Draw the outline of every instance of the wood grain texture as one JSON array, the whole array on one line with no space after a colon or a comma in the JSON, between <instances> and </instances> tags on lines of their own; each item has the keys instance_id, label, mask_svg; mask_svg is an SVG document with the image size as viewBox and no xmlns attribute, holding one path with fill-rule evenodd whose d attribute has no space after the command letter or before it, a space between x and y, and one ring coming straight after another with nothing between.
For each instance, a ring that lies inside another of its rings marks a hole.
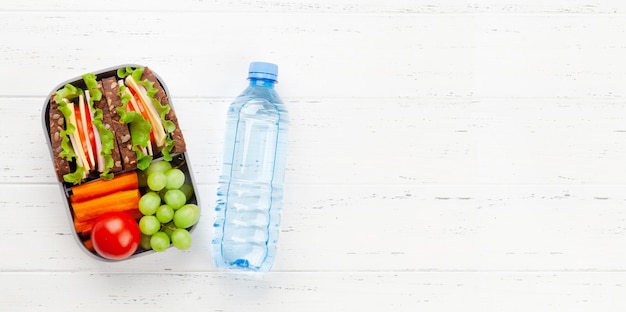
<instances>
[{"instance_id":1,"label":"wood grain texture","mask_svg":"<svg viewBox=\"0 0 626 312\"><path fill-rule=\"evenodd\" d=\"M409 14L379 15L306 14L302 13L247 14L240 18L234 13L189 12L179 13L150 12L139 15L121 12L109 15L90 16L81 12L0 12L0 28L4 30L0 47L4 60L0 65L1 72L32 72L28 83L12 83L10 74L0 77L0 85L12 85L3 94L15 96L45 96L58 84L86 72L126 63L148 64L164 78L171 92L177 96L230 98L241 91L249 59L281 60L280 83L283 97L314 98L584 98L618 98L626 96L620 83L626 78L626 63L621 56L626 43L625 28L622 15L471 15L413 15ZM118 46L132 44L127 53L118 53ZM79 40L80 46L58 44L69 40ZM248 24L264 26L251 31ZM137 24L142 25L141 30L135 30Z\"/></svg>"},{"instance_id":2,"label":"wood grain texture","mask_svg":"<svg viewBox=\"0 0 626 312\"><path fill-rule=\"evenodd\" d=\"M511 271L598 272L623 271L626 255L622 248L626 214L622 206L626 199L621 187L488 185L478 186L389 186L295 185L286 186L285 209L282 215L279 250L273 272L431 272L465 271L472 272ZM214 272L210 251L215 185L203 185L199 187L202 217L193 235L195 243L189 252L170 250L166 253L146 255L124 263L108 264L93 260L80 249L72 235L71 226L58 187L23 185L11 188L12 192L1 196L5 199L0 205L8 219L19 219L28 214L29 227L3 227L0 232L5 239L5 248L13 251L14 256L3 259L3 271L18 272L61 271L146 273L164 270L174 272ZM37 198L23 199L28 192L38 194Z\"/></svg>"},{"instance_id":3,"label":"wood grain texture","mask_svg":"<svg viewBox=\"0 0 626 312\"><path fill-rule=\"evenodd\" d=\"M0 207L5 221L0 229L6 256L0 260L0 304L16 311L51 310L96 310L105 305L124 311L200 308L210 311L456 311L623 311L626 259L624 248L626 229L626 92L622 85L626 78L626 4L608 0L538 1L380 1L376 0L176 1L135 1L126 3L39 0L0 2ZM128 63L148 64L166 82L185 137L202 210L192 250L148 254L119 264L92 260L77 246L54 174L41 119L45 98L56 86L83 73ZM291 121L284 205L277 258L272 273L259 275L217 271L211 263L210 245L226 113L230 101L245 88L247 64L254 59L279 63L279 92L289 107Z\"/></svg>"},{"instance_id":4,"label":"wood grain texture","mask_svg":"<svg viewBox=\"0 0 626 312\"><path fill-rule=\"evenodd\" d=\"M88 12L92 11L107 12L135 11L146 12L230 12L239 14L245 13L284 12L290 13L294 12L331 14L335 13L342 14L386 14L390 13L401 14L450 14L485 13L504 14L534 13L585 14L606 14L625 13L626 5L622 3L609 0L579 0L546 2L539 0L530 0L521 2L489 0L476 0L470 1L452 0L443 2L434 0L402 0L390 1L368 0L282 0L266 1L252 0L235 2L226 0L182 0L177 2L140 0L126 3L122 7L115 1L106 1L98 3L87 3L77 0L52 1L37 0L26 3L20 2L6 2L0 3L0 10L7 11L37 11Z\"/></svg>"},{"instance_id":5,"label":"wood grain texture","mask_svg":"<svg viewBox=\"0 0 626 312\"><path fill-rule=\"evenodd\" d=\"M286 98L289 103L292 121L287 178L293 184L362 184L375 185L402 184L419 185L476 184L625 184L626 165L623 161L626 150L622 142L626 137L626 109L619 100L541 99L432 100L428 99L308 99ZM0 133L4 133L0 146L0 154L6 161L0 181L8 183L54 183L52 166L41 119L45 98L35 97L21 98L0 98L0 111L10 122L0 124ZM178 113L181 126L188 140L188 146L195 176L199 183L216 183L219 175L226 112L230 99L194 98L174 98L172 102ZM18 122L29 130L18 136L11 133ZM22 146L17 154L13 146Z\"/></svg>"},{"instance_id":6,"label":"wood grain texture","mask_svg":"<svg viewBox=\"0 0 626 312\"><path fill-rule=\"evenodd\" d=\"M0 291L13 293L11 297L0 297L0 303L11 307L13 311L32 311L33 307L42 310L71 309L99 310L105 301L107 306L120 311L129 311L159 309L201 309L211 311L249 310L308 311L330 310L335 311L368 311L392 308L396 311L414 311L418 309L450 311L478 307L483 311L584 311L598 309L605 311L621 311L624 273L516 273L501 272L491 273L373 273L315 272L279 273L257 276L242 274L215 274L197 273L181 274L170 272L146 274L67 272L47 272L39 274L0 273L0 277L14 281L11 285L3 282ZM31 288L35 283L42 292L33 298ZM177 287L166 287L169 282Z\"/></svg>"}]
</instances>

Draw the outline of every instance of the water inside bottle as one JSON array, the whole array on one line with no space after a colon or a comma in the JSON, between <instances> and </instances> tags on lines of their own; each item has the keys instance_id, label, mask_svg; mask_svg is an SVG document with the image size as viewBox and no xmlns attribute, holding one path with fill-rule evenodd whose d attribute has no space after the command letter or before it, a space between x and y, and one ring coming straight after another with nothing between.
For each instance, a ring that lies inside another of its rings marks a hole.
<instances>
[{"instance_id":1,"label":"water inside bottle","mask_svg":"<svg viewBox=\"0 0 626 312\"><path fill-rule=\"evenodd\" d=\"M228 111L222 168L219 184L212 247L214 262L218 268L237 268L255 271L269 271L272 266L276 253L280 220L280 212L282 208L283 184L285 172L288 118L287 110L274 89L278 69L273 64L256 62L250 64L249 75L250 85L231 104Z\"/></svg>"},{"instance_id":2,"label":"water inside bottle","mask_svg":"<svg viewBox=\"0 0 626 312\"><path fill-rule=\"evenodd\" d=\"M269 212L272 202L272 183L277 141L279 114L273 103L260 99L252 99L242 106L237 117L235 132L235 141L232 158L230 180L226 197L226 213L223 232L222 251L223 257L226 262L240 267L260 267L267 256L267 245L269 237Z\"/></svg>"}]
</instances>

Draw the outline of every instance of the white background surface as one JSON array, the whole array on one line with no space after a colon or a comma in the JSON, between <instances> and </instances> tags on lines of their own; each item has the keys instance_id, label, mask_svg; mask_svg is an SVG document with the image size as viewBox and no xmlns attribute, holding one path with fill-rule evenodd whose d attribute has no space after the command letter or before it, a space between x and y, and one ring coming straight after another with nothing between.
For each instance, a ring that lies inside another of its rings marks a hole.
<instances>
[{"instance_id":1,"label":"white background surface","mask_svg":"<svg viewBox=\"0 0 626 312\"><path fill-rule=\"evenodd\" d=\"M3 1L0 5L0 192L2 255L0 259L0 305L12 311L63 310L97 311L109 306L121 311L176 308L213 311L622 311L626 306L626 191L626 4L616 1L446 1L399 0L227 1L55 1ZM40 115L46 97L57 84L84 73L125 63L145 64L157 72L167 84L186 139L203 210L191 250L152 254L116 264L93 260L76 246L48 152ZM210 257L211 227L227 105L245 87L247 64L258 59L279 64L278 91L290 108L291 126L286 191L277 259L271 274L247 274L216 271Z\"/></svg>"}]
</instances>

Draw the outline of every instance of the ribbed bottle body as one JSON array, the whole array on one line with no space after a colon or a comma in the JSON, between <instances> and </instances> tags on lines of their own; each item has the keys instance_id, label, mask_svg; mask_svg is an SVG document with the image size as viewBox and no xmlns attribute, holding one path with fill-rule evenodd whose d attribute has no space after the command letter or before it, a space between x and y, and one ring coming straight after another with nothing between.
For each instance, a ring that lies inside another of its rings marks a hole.
<instances>
[{"instance_id":1,"label":"ribbed bottle body","mask_svg":"<svg viewBox=\"0 0 626 312\"><path fill-rule=\"evenodd\" d=\"M214 236L212 243L214 261L217 267L233 268L256 271L270 271L276 252L282 204L284 175L285 176L287 135L289 118L286 108L273 88L273 81L253 79L249 86L230 106L228 110L222 169L218 187Z\"/></svg>"}]
</instances>

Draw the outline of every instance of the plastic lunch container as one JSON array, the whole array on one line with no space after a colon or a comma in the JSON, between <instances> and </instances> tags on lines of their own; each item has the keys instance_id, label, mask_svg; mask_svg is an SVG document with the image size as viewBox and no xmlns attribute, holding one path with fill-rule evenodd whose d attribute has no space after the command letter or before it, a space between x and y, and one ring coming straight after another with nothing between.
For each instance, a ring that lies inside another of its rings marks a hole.
<instances>
[{"instance_id":1,"label":"plastic lunch container","mask_svg":"<svg viewBox=\"0 0 626 312\"><path fill-rule=\"evenodd\" d=\"M64 204L69 220L70 227L78 244L86 253L95 258L104 261L117 261L107 259L99 255L92 249L90 250L84 243L88 239L75 231L74 224L74 215L70 200L71 190L72 184L64 182L59 182L59 186L61 191ZM44 132L46 134L51 160L53 162L53 154L50 133L50 119L49 115L50 107L50 99L54 92L63 88L64 85L68 83L80 88L86 88L81 75L77 77L63 82L55 87L46 98L42 112L42 117ZM196 204L200 208L197 195L197 188L195 184L187 152L177 154L173 154L171 163L172 167L176 167L182 170L185 174L185 181L191 185L193 189L193 195L186 203ZM125 64L92 72L98 80L109 77L116 76L117 70L121 68L132 67L134 68L147 66L132 64ZM174 110L170 94L165 83L157 73L153 71L156 78L161 85L169 99L170 110ZM149 250L145 250L139 247L137 251L126 260L132 259L140 255L148 254L155 251ZM99 178L85 180L83 183L87 183L99 180ZM188 229L190 233L197 227L197 223ZM122 174L129 171L127 170L116 173L116 175ZM155 158L153 161L163 160L161 158Z\"/></svg>"}]
</instances>

